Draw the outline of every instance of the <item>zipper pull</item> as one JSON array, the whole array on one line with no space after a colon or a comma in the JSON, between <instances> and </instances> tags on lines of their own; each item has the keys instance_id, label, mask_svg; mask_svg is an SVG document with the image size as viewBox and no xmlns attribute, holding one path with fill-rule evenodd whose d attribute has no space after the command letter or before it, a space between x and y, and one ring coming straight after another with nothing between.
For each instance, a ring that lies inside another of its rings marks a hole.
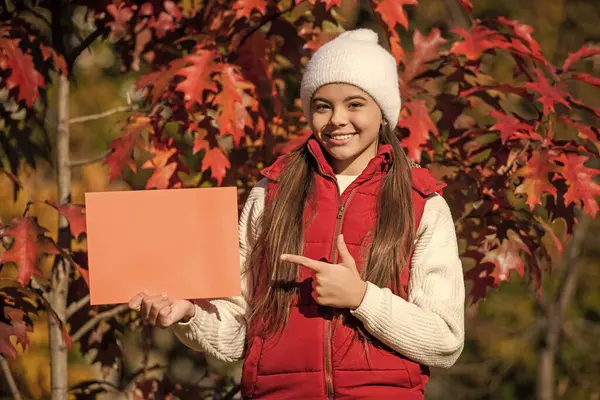
<instances>
[{"instance_id":1,"label":"zipper pull","mask_svg":"<svg viewBox=\"0 0 600 400\"><path fill-rule=\"evenodd\" d=\"M337 219L341 219L342 217L343 212L345 207L344 205L340 205L338 210Z\"/></svg>"}]
</instances>

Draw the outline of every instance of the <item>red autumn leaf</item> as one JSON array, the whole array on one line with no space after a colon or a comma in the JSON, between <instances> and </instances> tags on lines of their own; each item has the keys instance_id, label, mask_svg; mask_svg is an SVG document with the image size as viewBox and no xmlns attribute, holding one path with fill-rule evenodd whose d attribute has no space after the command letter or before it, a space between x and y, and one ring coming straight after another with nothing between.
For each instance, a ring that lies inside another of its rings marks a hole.
<instances>
[{"instance_id":1,"label":"red autumn leaf","mask_svg":"<svg viewBox=\"0 0 600 400\"><path fill-rule=\"evenodd\" d=\"M160 39L164 37L167 33L175 29L175 25L174 20L172 16L165 12L161 12L158 17L159 18L152 17L151 21L148 26L153 29L154 29L156 37Z\"/></svg>"},{"instance_id":2,"label":"red autumn leaf","mask_svg":"<svg viewBox=\"0 0 600 400\"><path fill-rule=\"evenodd\" d=\"M252 13L256 8L261 15L265 15L266 7L266 0L236 0L233 6L233 10L236 11L236 19L247 18L249 19Z\"/></svg>"},{"instance_id":3,"label":"red autumn leaf","mask_svg":"<svg viewBox=\"0 0 600 400\"><path fill-rule=\"evenodd\" d=\"M214 103L219 106L218 114L216 119L219 125L220 135L232 134L235 145L239 145L241 139L245 134L245 127L253 127L254 123L252 118L248 111L256 111L258 108L258 103L256 99L245 91L253 92L254 86L241 75L237 66L231 65L227 65L223 69L220 75L222 88L220 92L215 96Z\"/></svg>"},{"instance_id":4,"label":"red autumn leaf","mask_svg":"<svg viewBox=\"0 0 600 400\"><path fill-rule=\"evenodd\" d=\"M174 148L160 148L152 147L149 151L154 154L154 157L143 164L141 168L153 168L154 170L153 174L148 180L145 188L150 189L154 188L159 189L167 189L169 186L169 182L177 167L177 162L169 162L169 159L178 151Z\"/></svg>"},{"instance_id":5,"label":"red autumn leaf","mask_svg":"<svg viewBox=\"0 0 600 400\"><path fill-rule=\"evenodd\" d=\"M565 99L567 97L567 93L563 90L564 84L551 85L543 74L536 68L535 73L538 81L523 83L523 87L527 88L540 94L540 98L538 100L543 104L544 110L543 109L544 114L548 114L550 111L555 112L554 104L561 103L570 109L571 107Z\"/></svg>"},{"instance_id":6,"label":"red autumn leaf","mask_svg":"<svg viewBox=\"0 0 600 400\"><path fill-rule=\"evenodd\" d=\"M138 80L136 84L136 88L152 87L150 92L152 96L152 104L155 105L164 94L167 93L167 89L171 81L178 71L186 65L186 59L179 58L171 62L168 67L161 68L159 71L152 72L142 76Z\"/></svg>"},{"instance_id":7,"label":"red autumn leaf","mask_svg":"<svg viewBox=\"0 0 600 400\"><path fill-rule=\"evenodd\" d=\"M490 130L499 130L502 143L504 145L507 141L515 136L515 133L520 132L529 135L532 133L532 128L530 125L523 123L518 119L510 115L504 113L497 110L494 110L489 114L499 122L490 127Z\"/></svg>"},{"instance_id":8,"label":"red autumn leaf","mask_svg":"<svg viewBox=\"0 0 600 400\"><path fill-rule=\"evenodd\" d=\"M207 151L202 159L202 163L201 170L206 171L209 167L211 170L211 176L217 180L218 185L220 185L226 173L227 169L231 168L231 165L227 157L219 147L214 147Z\"/></svg>"},{"instance_id":9,"label":"red autumn leaf","mask_svg":"<svg viewBox=\"0 0 600 400\"><path fill-rule=\"evenodd\" d=\"M386 24L389 31L395 30L396 24L401 24L408 31L408 21L406 13L403 7L406 5L418 5L418 0L383 0L379 1L373 0L374 3L377 4L375 10Z\"/></svg>"},{"instance_id":10,"label":"red autumn leaf","mask_svg":"<svg viewBox=\"0 0 600 400\"><path fill-rule=\"evenodd\" d=\"M18 100L24 100L28 108L32 107L40 95L39 89L46 87L45 80L35 67L32 55L23 53L19 46L19 39L14 39L5 37L6 33L0 30L0 68L3 70L10 70L10 74L6 80L6 87L9 89L18 88Z\"/></svg>"},{"instance_id":11,"label":"red autumn leaf","mask_svg":"<svg viewBox=\"0 0 600 400\"><path fill-rule=\"evenodd\" d=\"M395 30L390 33L390 53L394 56L397 65L401 65L400 64L404 58L405 53L403 47L402 47L400 38L398 33Z\"/></svg>"},{"instance_id":12,"label":"red autumn leaf","mask_svg":"<svg viewBox=\"0 0 600 400\"><path fill-rule=\"evenodd\" d=\"M398 125L409 130L409 136L402 139L401 144L408 148L408 157L419 164L421 157L422 146L428 142L430 136L429 131L438 136L438 129L429 116L429 110L424 100L414 100L416 101L406 102L405 106L410 112L410 116L401 118Z\"/></svg>"},{"instance_id":13,"label":"red autumn leaf","mask_svg":"<svg viewBox=\"0 0 600 400\"><path fill-rule=\"evenodd\" d=\"M332 30L323 30L319 27L313 27L311 23L306 23L298 32L299 36L303 38L306 42L303 47L303 48L308 50L312 53L316 52L321 46L338 36L339 32Z\"/></svg>"},{"instance_id":14,"label":"red autumn leaf","mask_svg":"<svg viewBox=\"0 0 600 400\"><path fill-rule=\"evenodd\" d=\"M593 76L589 74L579 73L575 73L571 75L571 78L574 79L593 85L599 88L600 88L600 78L596 77Z\"/></svg>"},{"instance_id":15,"label":"red autumn leaf","mask_svg":"<svg viewBox=\"0 0 600 400\"><path fill-rule=\"evenodd\" d=\"M191 130L196 132L192 151L194 155L195 154L202 149L207 150L210 148L208 141L205 139L208 132L204 129L199 128L191 127Z\"/></svg>"},{"instance_id":16,"label":"red autumn leaf","mask_svg":"<svg viewBox=\"0 0 600 400\"><path fill-rule=\"evenodd\" d=\"M177 71L177 75L185 77L185 81L180 82L175 89L184 93L184 99L188 108L196 103L203 104L203 95L205 90L216 92L218 89L212 74L220 70L219 66L215 63L215 54L211 51L201 49L183 59L192 65L182 68Z\"/></svg>"},{"instance_id":17,"label":"red autumn leaf","mask_svg":"<svg viewBox=\"0 0 600 400\"><path fill-rule=\"evenodd\" d=\"M557 159L565 165L560 173L570 187L565 194L565 205L567 206L572 203L579 205L583 204L585 212L594 217L598 211L598 204L595 197L600 195L600 185L594 182L594 178L600 174L600 170L587 167L584 165L590 158L571 153L563 154Z\"/></svg>"},{"instance_id":18,"label":"red autumn leaf","mask_svg":"<svg viewBox=\"0 0 600 400\"><path fill-rule=\"evenodd\" d=\"M102 163L109 166L109 180L111 181L122 175L122 171L127 164L132 171L136 172L136 164L133 155L134 148L140 146L142 137L142 133L147 132L153 133L153 129L151 123L151 119L147 117L135 116L132 123L128 124L125 129L126 134L112 141L109 146L113 151Z\"/></svg>"},{"instance_id":19,"label":"red autumn leaf","mask_svg":"<svg viewBox=\"0 0 600 400\"><path fill-rule=\"evenodd\" d=\"M565 71L570 69L572 65L583 59L596 55L600 55L600 48L593 48L586 46L588 45L584 45L574 53L569 53L569 54L562 67L562 70Z\"/></svg>"},{"instance_id":20,"label":"red autumn leaf","mask_svg":"<svg viewBox=\"0 0 600 400\"><path fill-rule=\"evenodd\" d=\"M154 30L157 38L163 38L167 33L176 29L176 24L182 17L182 12L178 6L172 1L165 1L163 4L165 11L160 12L157 19L153 14L148 25L148 26ZM150 15L153 13L153 6L149 3L143 4L148 6L146 10L142 10L142 13L146 13Z\"/></svg>"},{"instance_id":21,"label":"red autumn leaf","mask_svg":"<svg viewBox=\"0 0 600 400\"><path fill-rule=\"evenodd\" d=\"M125 31L127 22L133 17L133 11L124 2L120 2L118 5L112 4L108 5L106 9L107 13L113 17L114 21L109 21L106 25L110 27L112 31L113 35L118 37L122 35Z\"/></svg>"},{"instance_id":22,"label":"red autumn leaf","mask_svg":"<svg viewBox=\"0 0 600 400\"><path fill-rule=\"evenodd\" d=\"M476 25L467 32L464 28L458 28L451 31L463 37L463 41L455 42L449 51L454 54L461 54L466 56L468 60L476 60L480 58L483 52L490 49L501 48L505 49L509 46L504 37L499 33L481 25Z\"/></svg>"},{"instance_id":23,"label":"red autumn leaf","mask_svg":"<svg viewBox=\"0 0 600 400\"><path fill-rule=\"evenodd\" d=\"M495 267L490 274L494 279L494 284L497 285L501 282L509 280L509 275L511 270L515 270L522 278L524 274L525 264L522 255L523 253L531 255L531 252L518 234L511 230L508 230L508 237L502 240L501 244L492 250L488 250L484 256L481 262L489 262L493 263Z\"/></svg>"},{"instance_id":24,"label":"red autumn leaf","mask_svg":"<svg viewBox=\"0 0 600 400\"><path fill-rule=\"evenodd\" d=\"M547 154L536 150L533 153L531 158L527 161L526 165L516 172L516 176L523 177L523 182L515 189L515 194L527 194L527 203L532 211L536 205L541 204L541 197L545 194L552 194L556 199L557 191L555 186L550 183L549 174L552 172L558 171L559 167L555 164L551 162Z\"/></svg>"},{"instance_id":25,"label":"red autumn leaf","mask_svg":"<svg viewBox=\"0 0 600 400\"><path fill-rule=\"evenodd\" d=\"M330 8L334 6L340 7L341 5L342 0L309 0L307 1L313 5L314 5L318 2L322 3L326 3L325 4L326 11L329 11Z\"/></svg>"},{"instance_id":26,"label":"red autumn leaf","mask_svg":"<svg viewBox=\"0 0 600 400\"><path fill-rule=\"evenodd\" d=\"M44 45L40 45L45 62L52 58L56 71L65 76L68 74L66 61L64 57L56 52L53 48Z\"/></svg>"},{"instance_id":27,"label":"red autumn leaf","mask_svg":"<svg viewBox=\"0 0 600 400\"><path fill-rule=\"evenodd\" d=\"M439 46L447 42L446 40L442 38L439 29L434 28L426 38L416 29L413 35L414 50L411 56L405 64L405 67L402 75L402 79L406 84L413 79L413 78L427 69L426 63L439 58Z\"/></svg>"},{"instance_id":28,"label":"red autumn leaf","mask_svg":"<svg viewBox=\"0 0 600 400\"><path fill-rule=\"evenodd\" d=\"M68 204L59 205L53 201L47 200L46 203L56 209L68 220L70 229L72 234L74 238L78 238L81 234L86 232L87 229L86 224L86 220L85 207L81 206L82 205Z\"/></svg>"},{"instance_id":29,"label":"red autumn leaf","mask_svg":"<svg viewBox=\"0 0 600 400\"><path fill-rule=\"evenodd\" d=\"M29 344L29 339L27 333L33 331L33 327L27 325L23 320L23 311L9 307L4 307L4 313L7 318L11 320L11 324L10 325L4 322L0 322L0 352L14 360L17 358L17 352L10 340L10 336L15 336L17 343L21 345L23 350L25 350Z\"/></svg>"},{"instance_id":30,"label":"red autumn leaf","mask_svg":"<svg viewBox=\"0 0 600 400\"><path fill-rule=\"evenodd\" d=\"M276 115L280 115L282 107L273 75L273 56L271 48L273 45L264 32L256 32L239 48L238 52L239 56L236 61L243 71L248 80L252 82L257 89L260 98L270 98L274 103L274 111Z\"/></svg>"},{"instance_id":31,"label":"red autumn leaf","mask_svg":"<svg viewBox=\"0 0 600 400\"><path fill-rule=\"evenodd\" d=\"M527 45L525 47L521 41L511 39L510 46L515 50L526 55L531 55L537 60L543 62L546 66L551 66L547 60L542 54L542 50L539 44L532 36L534 29L529 25L520 23L519 21L507 19L503 17L498 17L497 20L502 25L512 28L517 37L523 40Z\"/></svg>"},{"instance_id":32,"label":"red autumn leaf","mask_svg":"<svg viewBox=\"0 0 600 400\"><path fill-rule=\"evenodd\" d=\"M1 233L0 237L9 236L13 237L14 241L11 248L5 251L0 257L0 263L13 262L17 265L17 280L23 287L27 285L32 275L42 276L42 272L38 267L38 260L42 254L58 254L58 250L51 238L44 236L45 229L39 226L33 218L29 217L19 217L12 220L10 226Z\"/></svg>"}]
</instances>

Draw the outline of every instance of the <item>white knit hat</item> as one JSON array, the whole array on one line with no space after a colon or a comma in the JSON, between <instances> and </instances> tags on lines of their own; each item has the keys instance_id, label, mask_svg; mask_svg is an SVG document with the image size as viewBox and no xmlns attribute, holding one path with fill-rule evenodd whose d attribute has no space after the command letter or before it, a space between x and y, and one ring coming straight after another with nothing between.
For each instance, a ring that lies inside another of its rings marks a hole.
<instances>
[{"instance_id":1,"label":"white knit hat","mask_svg":"<svg viewBox=\"0 0 600 400\"><path fill-rule=\"evenodd\" d=\"M305 116L310 121L310 103L315 92L322 86L333 83L345 83L354 85L369 94L379 106L385 119L391 127L396 127L401 107L396 61L390 53L378 44L378 35L370 29L358 29L345 32L333 40L325 44L317 50L309 61L302 79L301 88L301 99Z\"/></svg>"}]
</instances>

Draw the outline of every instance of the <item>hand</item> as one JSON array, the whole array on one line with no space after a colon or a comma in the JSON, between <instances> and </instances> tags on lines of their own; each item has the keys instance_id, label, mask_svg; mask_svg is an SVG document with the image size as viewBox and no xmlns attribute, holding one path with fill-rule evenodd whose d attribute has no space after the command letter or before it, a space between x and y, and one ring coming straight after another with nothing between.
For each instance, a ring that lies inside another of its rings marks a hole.
<instances>
[{"instance_id":1,"label":"hand","mask_svg":"<svg viewBox=\"0 0 600 400\"><path fill-rule=\"evenodd\" d=\"M357 270L355 261L349 252L344 242L343 235L339 235L337 239L337 247L341 262L340 264L331 264L315 260L302 256L285 254L281 256L281 260L298 264L307 267L313 271L313 296L318 304L340 308L347 308L354 309L358 307L362 301L367 288L367 283L362 280Z\"/></svg>"},{"instance_id":2,"label":"hand","mask_svg":"<svg viewBox=\"0 0 600 400\"><path fill-rule=\"evenodd\" d=\"M128 305L130 309L140 312L143 322L150 325L157 325L164 328L181 321L186 322L194 316L195 310L194 304L187 300L170 300L166 294L155 295L151 296L145 292L141 292L135 296L129 301Z\"/></svg>"}]
</instances>

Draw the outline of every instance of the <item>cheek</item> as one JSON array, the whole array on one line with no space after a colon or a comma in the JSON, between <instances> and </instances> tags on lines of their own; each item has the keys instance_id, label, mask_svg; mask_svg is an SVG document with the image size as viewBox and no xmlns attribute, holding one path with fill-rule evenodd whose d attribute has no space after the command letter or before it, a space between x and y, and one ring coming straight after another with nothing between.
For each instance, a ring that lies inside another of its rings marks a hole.
<instances>
[{"instance_id":1,"label":"cheek","mask_svg":"<svg viewBox=\"0 0 600 400\"><path fill-rule=\"evenodd\" d=\"M379 128L380 124L376 122L377 120L376 116L373 116L365 113L361 115L357 115L353 121L354 127L362 133L368 135L379 134Z\"/></svg>"},{"instance_id":2,"label":"cheek","mask_svg":"<svg viewBox=\"0 0 600 400\"><path fill-rule=\"evenodd\" d=\"M329 119L326 115L322 114L314 113L316 114L312 114L312 117L311 126L314 132L320 132L325 128L328 123Z\"/></svg>"}]
</instances>

